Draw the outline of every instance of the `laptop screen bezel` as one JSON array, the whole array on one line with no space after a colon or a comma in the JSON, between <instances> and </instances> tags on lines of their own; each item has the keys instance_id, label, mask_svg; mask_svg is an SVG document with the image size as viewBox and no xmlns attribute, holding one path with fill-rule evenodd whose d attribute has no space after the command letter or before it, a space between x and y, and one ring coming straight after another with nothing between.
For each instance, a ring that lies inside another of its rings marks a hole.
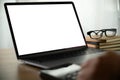
<instances>
[{"instance_id":1,"label":"laptop screen bezel","mask_svg":"<svg viewBox=\"0 0 120 80\"><path fill-rule=\"evenodd\" d=\"M32 55L33 57L33 54L21 55L19 55L19 54L16 42L12 27L12 25L10 19L10 18L7 7L9 5L43 5L50 4L48 5L62 4L72 4L74 11L76 15L77 20L81 31L85 42L85 44L86 45L78 47L63 49L55 50L51 51L41 52L35 52L38 53L43 53L41 54L34 54L34 56L39 55L43 56L44 55L57 54L55 53L59 54L57 53L62 53L66 51L72 51L81 49L82 48L80 47L84 47L82 49L84 48L87 48L88 47L86 42L85 38L81 25L77 12L74 4L72 1L68 1L66 2L26 2L22 3L24 2L14 3L5 3L4 5L5 9L8 22L10 31L11 33L12 38L15 51L18 59L21 59L23 57L28 57Z\"/></svg>"}]
</instances>

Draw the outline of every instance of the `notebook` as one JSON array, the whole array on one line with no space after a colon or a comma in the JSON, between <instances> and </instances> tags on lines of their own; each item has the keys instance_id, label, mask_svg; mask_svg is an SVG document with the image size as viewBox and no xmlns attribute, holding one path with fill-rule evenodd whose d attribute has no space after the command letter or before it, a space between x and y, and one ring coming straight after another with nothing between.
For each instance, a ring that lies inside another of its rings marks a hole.
<instances>
[{"instance_id":1,"label":"notebook","mask_svg":"<svg viewBox=\"0 0 120 80\"><path fill-rule=\"evenodd\" d=\"M4 5L7 17L12 38L14 46L15 51L16 53L17 59L22 61L28 64L46 69L49 69L62 66L66 66L71 64L74 63L78 64L83 60L79 57L84 54L85 50L88 49L86 43L81 25L76 11L75 6L73 2L24 2L26 3L20 2L22 3L5 3Z\"/></svg>"}]
</instances>

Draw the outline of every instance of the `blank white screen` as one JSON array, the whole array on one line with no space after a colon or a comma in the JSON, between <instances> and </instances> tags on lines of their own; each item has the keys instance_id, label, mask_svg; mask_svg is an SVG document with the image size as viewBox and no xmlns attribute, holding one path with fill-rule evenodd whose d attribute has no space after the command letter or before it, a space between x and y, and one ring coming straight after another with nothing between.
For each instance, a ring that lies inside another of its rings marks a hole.
<instances>
[{"instance_id":1,"label":"blank white screen","mask_svg":"<svg viewBox=\"0 0 120 80\"><path fill-rule=\"evenodd\" d=\"M7 6L11 22L15 38L18 50L19 55L31 54L32 53L48 51L52 50L63 49L80 46L86 45L83 37L77 20L72 4L60 4L54 5L56 4L51 5L47 4L48 5L9 5Z\"/></svg>"}]
</instances>

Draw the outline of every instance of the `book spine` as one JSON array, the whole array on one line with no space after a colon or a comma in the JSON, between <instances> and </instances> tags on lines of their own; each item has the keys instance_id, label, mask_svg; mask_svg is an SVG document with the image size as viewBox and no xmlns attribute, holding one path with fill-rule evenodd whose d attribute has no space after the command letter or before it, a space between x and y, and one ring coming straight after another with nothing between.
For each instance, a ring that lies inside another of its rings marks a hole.
<instances>
[{"instance_id":1,"label":"book spine","mask_svg":"<svg viewBox=\"0 0 120 80\"><path fill-rule=\"evenodd\" d=\"M116 38L118 39L110 39L105 42L109 42L120 41L120 38Z\"/></svg>"},{"instance_id":2,"label":"book spine","mask_svg":"<svg viewBox=\"0 0 120 80\"><path fill-rule=\"evenodd\" d=\"M101 43L97 42L85 41L89 44L99 45Z\"/></svg>"},{"instance_id":3,"label":"book spine","mask_svg":"<svg viewBox=\"0 0 120 80\"><path fill-rule=\"evenodd\" d=\"M102 50L111 50L120 51L120 47L115 47L117 48L106 48Z\"/></svg>"},{"instance_id":4,"label":"book spine","mask_svg":"<svg viewBox=\"0 0 120 80\"><path fill-rule=\"evenodd\" d=\"M110 45L100 46L98 47L102 49L108 48L111 48L120 47L120 44L114 44Z\"/></svg>"},{"instance_id":5,"label":"book spine","mask_svg":"<svg viewBox=\"0 0 120 80\"><path fill-rule=\"evenodd\" d=\"M117 44L120 44L120 40L118 41L110 42L102 43L98 44L101 46L105 46Z\"/></svg>"},{"instance_id":6,"label":"book spine","mask_svg":"<svg viewBox=\"0 0 120 80\"><path fill-rule=\"evenodd\" d=\"M99 45L98 45L87 43L87 46L93 48L99 48Z\"/></svg>"}]
</instances>

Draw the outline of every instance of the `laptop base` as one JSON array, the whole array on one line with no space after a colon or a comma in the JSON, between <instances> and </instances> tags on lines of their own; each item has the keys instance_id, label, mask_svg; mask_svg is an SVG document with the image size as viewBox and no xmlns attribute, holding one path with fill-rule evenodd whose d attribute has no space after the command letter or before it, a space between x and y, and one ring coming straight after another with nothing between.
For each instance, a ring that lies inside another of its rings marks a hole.
<instances>
[{"instance_id":1,"label":"laptop base","mask_svg":"<svg viewBox=\"0 0 120 80\"><path fill-rule=\"evenodd\" d=\"M63 58L61 56L61 60L59 55L59 59L50 60L49 58L50 61L44 61L40 62L38 61L34 61L30 60L29 62L29 60L25 60L24 63L27 64L34 66L41 67L39 68L46 69L53 69L57 68L64 67L68 66L72 64L78 64L79 65L85 61L91 58L99 55L104 52L104 51L96 49L88 48L88 49L82 52L82 54L81 52L79 56L78 53L76 56Z\"/></svg>"}]
</instances>

